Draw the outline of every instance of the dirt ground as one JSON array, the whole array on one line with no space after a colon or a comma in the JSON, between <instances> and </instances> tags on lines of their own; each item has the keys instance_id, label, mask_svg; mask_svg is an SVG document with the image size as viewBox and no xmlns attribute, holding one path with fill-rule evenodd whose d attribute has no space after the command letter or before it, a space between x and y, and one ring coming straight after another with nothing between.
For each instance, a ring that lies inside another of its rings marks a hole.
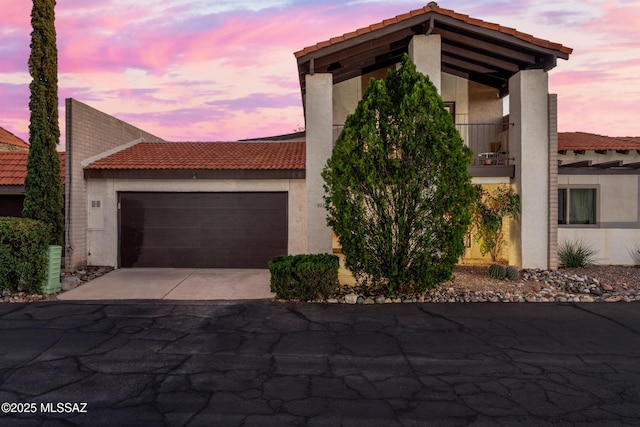
<instances>
[{"instance_id":1,"label":"dirt ground","mask_svg":"<svg viewBox=\"0 0 640 427\"><path fill-rule=\"evenodd\" d=\"M459 292L468 291L510 291L514 290L538 292L545 286L538 281L525 281L521 280L513 281L492 279L488 275L488 265L461 265L456 268L453 281L445 284ZM631 266L592 266L585 268L560 268L559 271L566 274L585 276L598 280L602 284L610 285L614 290L640 287L640 268Z\"/></svg>"}]
</instances>

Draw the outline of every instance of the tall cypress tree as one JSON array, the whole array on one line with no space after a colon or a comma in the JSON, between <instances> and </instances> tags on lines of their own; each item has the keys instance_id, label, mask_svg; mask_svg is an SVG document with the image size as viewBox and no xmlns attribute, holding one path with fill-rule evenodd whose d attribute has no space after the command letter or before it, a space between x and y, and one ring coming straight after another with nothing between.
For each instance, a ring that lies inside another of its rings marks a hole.
<instances>
[{"instance_id":1,"label":"tall cypress tree","mask_svg":"<svg viewBox=\"0 0 640 427\"><path fill-rule=\"evenodd\" d=\"M58 81L57 72L58 65L55 24L55 0L33 0L31 19L32 26L31 41L31 52L28 64L31 77L29 106L30 112L29 138L30 148L27 165L27 176L25 180L25 198L22 216L48 223L51 230L51 244L62 244L64 227L62 187L60 176L60 163L56 148L59 142L60 134L58 119Z\"/></svg>"}]
</instances>

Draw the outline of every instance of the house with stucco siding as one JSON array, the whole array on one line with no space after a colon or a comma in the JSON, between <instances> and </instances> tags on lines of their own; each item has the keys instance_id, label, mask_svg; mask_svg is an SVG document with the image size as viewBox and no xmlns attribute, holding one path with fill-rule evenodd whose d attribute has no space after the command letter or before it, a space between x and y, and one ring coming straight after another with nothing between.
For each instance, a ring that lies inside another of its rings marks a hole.
<instances>
[{"instance_id":1,"label":"house with stucco siding","mask_svg":"<svg viewBox=\"0 0 640 427\"><path fill-rule=\"evenodd\" d=\"M635 146L617 145L577 148L557 133L557 96L549 93L548 75L559 59L567 60L572 51L568 47L432 4L299 50L295 54L306 123L306 133L232 142L169 142L72 99L66 100L66 214L67 269L89 264L119 267L199 267L264 268L272 255L339 251L339 244L326 224L321 173L347 116L354 111L371 78L384 78L388 69L397 67L404 53L434 83L465 142L474 152L474 162L468 167L474 183L488 186L508 185L518 192L522 201L522 215L509 224L509 250L502 256L511 264L526 268L557 268L557 242L576 236L586 236L602 249L602 259L615 263L629 263L613 246L619 235L638 233L638 170L629 156ZM580 188L595 188L596 211L594 223L575 224L578 200L586 197ZM612 197L613 191L630 191L635 198ZM610 204L624 206L624 212L616 212Z\"/></svg>"},{"instance_id":2,"label":"house with stucco siding","mask_svg":"<svg viewBox=\"0 0 640 427\"><path fill-rule=\"evenodd\" d=\"M151 261L168 266L208 265L242 267L242 253L264 253L260 266L266 267L265 259L278 253L333 252L336 241L326 224L321 171L331 153L334 141L348 114L353 112L370 78L383 78L389 68L397 67L403 54L408 54L418 69L429 77L440 93L465 140L475 153L475 162L468 167L475 183L489 185L506 184L515 187L524 202L520 221L511 221L509 262L524 267L555 268L557 239L556 194L557 162L556 96L548 93L548 73L559 59L567 60L572 49L500 25L481 21L431 3L427 6L305 48L295 52L306 123L305 143L285 141L183 144L165 142L132 126L105 118L75 100L67 100L67 211L69 268L77 264L146 266ZM247 163L233 161L234 153L250 152L249 156L262 156L261 162ZM268 231L277 229L287 238L269 248ZM218 255L202 259L194 254L205 251ZM123 261L123 254L132 252L135 262ZM504 98L510 98L508 115L504 115ZM213 249L217 245L237 255L222 256L224 249ZM192 162L193 158L209 159L206 163ZM261 212L257 219L252 207ZM141 256L153 250L154 256Z\"/></svg>"}]
</instances>

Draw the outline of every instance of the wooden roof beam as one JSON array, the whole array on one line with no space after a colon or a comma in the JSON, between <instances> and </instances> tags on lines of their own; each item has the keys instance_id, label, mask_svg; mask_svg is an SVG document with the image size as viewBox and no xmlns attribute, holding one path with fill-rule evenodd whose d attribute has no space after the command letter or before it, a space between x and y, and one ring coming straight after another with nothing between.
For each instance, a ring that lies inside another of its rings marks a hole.
<instances>
[{"instance_id":1,"label":"wooden roof beam","mask_svg":"<svg viewBox=\"0 0 640 427\"><path fill-rule=\"evenodd\" d=\"M490 55L483 54L473 50L468 49L458 46L452 45L443 41L442 46L442 52L445 53L465 58L470 61L487 66L500 68L513 73L517 73L519 70L519 66L511 62L494 57Z\"/></svg>"},{"instance_id":2,"label":"wooden roof beam","mask_svg":"<svg viewBox=\"0 0 640 427\"><path fill-rule=\"evenodd\" d=\"M578 168L591 167L592 165L592 161L590 160L585 160L583 161L575 162L561 165L560 168Z\"/></svg>"},{"instance_id":3,"label":"wooden roof beam","mask_svg":"<svg viewBox=\"0 0 640 427\"><path fill-rule=\"evenodd\" d=\"M605 169L613 167L618 167L622 166L623 162L620 160L615 160L617 161L612 161L595 164L592 166L595 168L601 169Z\"/></svg>"},{"instance_id":4,"label":"wooden roof beam","mask_svg":"<svg viewBox=\"0 0 640 427\"><path fill-rule=\"evenodd\" d=\"M497 55L507 60L524 64L528 64L532 65L536 63L536 56L519 50L516 50L489 42L436 27L433 32L435 34L440 34L442 39L471 49L475 51L481 51L492 56Z\"/></svg>"}]
</instances>

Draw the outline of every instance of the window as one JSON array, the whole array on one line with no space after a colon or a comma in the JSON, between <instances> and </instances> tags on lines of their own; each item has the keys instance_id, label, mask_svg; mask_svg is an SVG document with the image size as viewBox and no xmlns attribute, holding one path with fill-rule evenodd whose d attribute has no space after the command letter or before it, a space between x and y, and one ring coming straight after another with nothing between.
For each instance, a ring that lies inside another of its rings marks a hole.
<instances>
[{"instance_id":1,"label":"window","mask_svg":"<svg viewBox=\"0 0 640 427\"><path fill-rule=\"evenodd\" d=\"M445 102L445 109L451 116L455 124L455 102Z\"/></svg>"},{"instance_id":2,"label":"window","mask_svg":"<svg viewBox=\"0 0 640 427\"><path fill-rule=\"evenodd\" d=\"M596 209L597 205L596 192L596 188L560 188L558 191L558 224L565 224L573 225L583 224L596 224Z\"/></svg>"}]
</instances>

